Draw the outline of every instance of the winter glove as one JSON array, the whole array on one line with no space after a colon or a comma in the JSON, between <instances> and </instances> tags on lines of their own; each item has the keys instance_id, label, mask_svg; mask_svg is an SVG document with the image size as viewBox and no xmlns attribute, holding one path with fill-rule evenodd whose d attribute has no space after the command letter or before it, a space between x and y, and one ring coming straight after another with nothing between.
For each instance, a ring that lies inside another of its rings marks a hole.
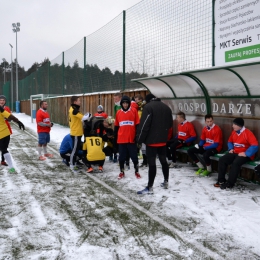
<instances>
[{"instance_id":1,"label":"winter glove","mask_svg":"<svg viewBox=\"0 0 260 260\"><path fill-rule=\"evenodd\" d=\"M89 120L91 117L92 116L91 113L87 113L83 116L82 121L84 121Z\"/></svg>"},{"instance_id":2,"label":"winter glove","mask_svg":"<svg viewBox=\"0 0 260 260\"><path fill-rule=\"evenodd\" d=\"M137 148L140 149L141 149L142 145L143 144L137 143Z\"/></svg>"},{"instance_id":3,"label":"winter glove","mask_svg":"<svg viewBox=\"0 0 260 260\"><path fill-rule=\"evenodd\" d=\"M51 126L52 128L54 124L51 122Z\"/></svg>"},{"instance_id":4,"label":"winter glove","mask_svg":"<svg viewBox=\"0 0 260 260\"><path fill-rule=\"evenodd\" d=\"M196 144L195 147L197 149L199 149L200 148L198 144Z\"/></svg>"},{"instance_id":5,"label":"winter glove","mask_svg":"<svg viewBox=\"0 0 260 260\"><path fill-rule=\"evenodd\" d=\"M23 123L19 121L17 121L17 123L20 129L25 130L25 127Z\"/></svg>"},{"instance_id":6,"label":"winter glove","mask_svg":"<svg viewBox=\"0 0 260 260\"><path fill-rule=\"evenodd\" d=\"M1 105L0 107L0 111L1 113L4 112L4 109Z\"/></svg>"}]
</instances>

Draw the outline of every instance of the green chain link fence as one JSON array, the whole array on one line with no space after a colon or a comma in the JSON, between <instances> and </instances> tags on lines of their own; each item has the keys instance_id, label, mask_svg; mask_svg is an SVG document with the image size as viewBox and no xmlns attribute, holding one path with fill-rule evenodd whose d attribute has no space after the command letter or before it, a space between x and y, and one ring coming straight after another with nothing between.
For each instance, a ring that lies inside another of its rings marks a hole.
<instances>
[{"instance_id":1,"label":"green chain link fence","mask_svg":"<svg viewBox=\"0 0 260 260\"><path fill-rule=\"evenodd\" d=\"M63 52L56 58L52 60L24 79L19 81L19 100L29 99L30 95L40 94L53 95L63 95L109 91L123 90L131 88L140 88L140 84L130 81L132 79L169 74L177 72L210 67L212 63L212 1L206 0L195 1L185 0L143 0L119 15L95 32L81 40L67 51ZM4 85L3 93L10 98L10 83L8 82Z\"/></svg>"}]
</instances>

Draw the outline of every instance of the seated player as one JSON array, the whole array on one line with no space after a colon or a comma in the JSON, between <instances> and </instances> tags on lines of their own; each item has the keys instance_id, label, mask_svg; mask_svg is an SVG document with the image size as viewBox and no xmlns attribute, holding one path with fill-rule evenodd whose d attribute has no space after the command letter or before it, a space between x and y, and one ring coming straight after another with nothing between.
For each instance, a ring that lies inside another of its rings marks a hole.
<instances>
[{"instance_id":1,"label":"seated player","mask_svg":"<svg viewBox=\"0 0 260 260\"><path fill-rule=\"evenodd\" d=\"M170 168L174 168L176 165L176 150L184 146L190 146L192 143L196 138L196 133L193 124L187 121L184 113L180 111L180 112L177 113L176 119L178 123L178 135L174 138L171 140L167 142L167 145L170 149L170 154L168 155L169 165Z\"/></svg>"},{"instance_id":2,"label":"seated player","mask_svg":"<svg viewBox=\"0 0 260 260\"><path fill-rule=\"evenodd\" d=\"M213 120L213 116L210 114L205 115L205 120L206 126L203 128L199 144L194 147L191 148L187 151L192 160L196 163L199 168L196 172L197 175L208 176L211 172L212 171L211 166L211 161L210 156L214 156L213 155L218 153L222 150L223 140L222 131L219 126L215 125ZM203 163L199 161L198 154L201 154L203 157L204 164L206 164L206 169L204 169Z\"/></svg>"}]
</instances>

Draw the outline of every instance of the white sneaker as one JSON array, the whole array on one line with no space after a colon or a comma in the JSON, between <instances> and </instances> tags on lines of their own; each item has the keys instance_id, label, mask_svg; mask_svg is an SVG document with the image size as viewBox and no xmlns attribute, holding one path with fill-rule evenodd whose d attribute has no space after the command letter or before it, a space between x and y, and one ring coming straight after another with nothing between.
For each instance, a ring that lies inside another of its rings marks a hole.
<instances>
[{"instance_id":1,"label":"white sneaker","mask_svg":"<svg viewBox=\"0 0 260 260\"><path fill-rule=\"evenodd\" d=\"M146 187L146 188L137 192L137 194L141 195L152 194L153 194L153 189L151 186L150 188Z\"/></svg>"},{"instance_id":2,"label":"white sneaker","mask_svg":"<svg viewBox=\"0 0 260 260\"><path fill-rule=\"evenodd\" d=\"M172 162L169 164L169 168L174 168L176 164L177 163Z\"/></svg>"}]
</instances>

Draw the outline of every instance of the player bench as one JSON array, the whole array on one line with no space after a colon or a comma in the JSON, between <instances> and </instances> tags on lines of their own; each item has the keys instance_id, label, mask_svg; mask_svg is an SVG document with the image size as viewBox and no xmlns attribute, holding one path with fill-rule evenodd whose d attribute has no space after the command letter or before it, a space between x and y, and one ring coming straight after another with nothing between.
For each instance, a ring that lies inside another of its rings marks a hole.
<instances>
[{"instance_id":1,"label":"player bench","mask_svg":"<svg viewBox=\"0 0 260 260\"><path fill-rule=\"evenodd\" d=\"M245 169L244 170L243 172L242 170L239 178L244 180L246 181L253 182L259 184L260 184L259 178L255 175L254 168L258 165L260 164L260 160L257 156L256 159L252 161L250 161L246 163L241 166L241 169ZM224 154L228 153L228 151L224 152L222 152L213 156L210 157L211 160L216 162L217 164L219 160ZM182 147L176 150L178 152L187 155L184 157L188 156L187 153L188 149L195 146L185 146L187 147ZM218 168L216 167L212 167L216 170Z\"/></svg>"}]
</instances>

